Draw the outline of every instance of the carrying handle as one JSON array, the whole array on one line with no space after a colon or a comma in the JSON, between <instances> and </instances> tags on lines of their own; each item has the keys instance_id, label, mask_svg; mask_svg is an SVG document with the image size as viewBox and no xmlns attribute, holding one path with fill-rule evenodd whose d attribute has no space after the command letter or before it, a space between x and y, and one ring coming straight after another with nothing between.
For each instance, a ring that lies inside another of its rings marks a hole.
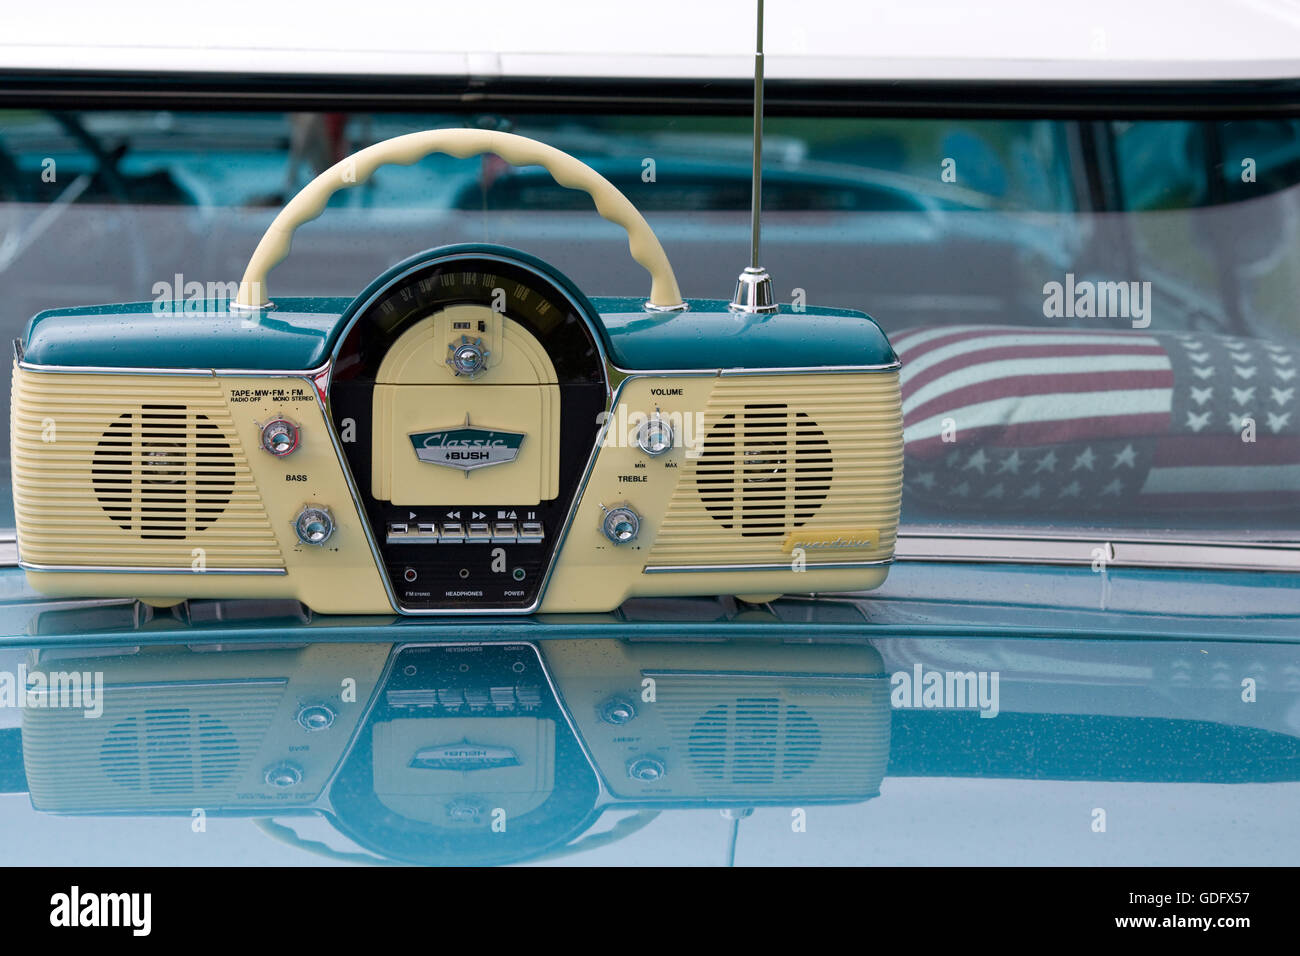
<instances>
[{"instance_id":1,"label":"carrying handle","mask_svg":"<svg viewBox=\"0 0 1300 956\"><path fill-rule=\"evenodd\" d=\"M547 170L559 185L589 193L600 216L625 228L632 257L651 274L652 286L647 308L653 311L676 311L684 307L673 271L653 230L627 197L592 168L559 149L522 136L497 131L456 128L411 133L376 143L335 164L306 185L279 213L257 245L240 283L236 306L258 310L271 305L267 292L267 274L288 255L296 228L320 216L333 193L366 182L377 168L386 164L410 165L430 154L441 152L461 159L492 152L513 166L538 165Z\"/></svg>"}]
</instances>

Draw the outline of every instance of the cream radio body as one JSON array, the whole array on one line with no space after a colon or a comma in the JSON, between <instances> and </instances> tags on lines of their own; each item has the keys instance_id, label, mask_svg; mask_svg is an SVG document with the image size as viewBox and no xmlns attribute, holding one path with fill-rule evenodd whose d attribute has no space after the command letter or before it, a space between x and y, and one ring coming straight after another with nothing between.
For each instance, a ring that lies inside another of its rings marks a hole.
<instances>
[{"instance_id":1,"label":"cream radio body","mask_svg":"<svg viewBox=\"0 0 1300 956\"><path fill-rule=\"evenodd\" d=\"M130 596L162 603L200 597L290 597L321 612L482 613L608 610L636 595L850 591L879 585L892 558L901 491L902 429L897 360L880 328L860 311L786 308L761 316L736 315L721 301L682 300L664 254L641 215L599 174L556 150L510 134L442 129L379 143L324 174L287 206L258 247L235 302L161 308L151 303L48 311L33 319L15 361L11 428L13 479L20 557L34 588L61 596ZM431 250L394 267L355 298L265 298L265 273L286 254L294 228L320 213L332 191L365 179L383 162L409 163L433 150L464 156L492 150L515 164L542 163L565 185L590 191L601 214L628 229L630 250L653 277L651 300L589 298L546 263L502 246L457 246Z\"/></svg>"}]
</instances>

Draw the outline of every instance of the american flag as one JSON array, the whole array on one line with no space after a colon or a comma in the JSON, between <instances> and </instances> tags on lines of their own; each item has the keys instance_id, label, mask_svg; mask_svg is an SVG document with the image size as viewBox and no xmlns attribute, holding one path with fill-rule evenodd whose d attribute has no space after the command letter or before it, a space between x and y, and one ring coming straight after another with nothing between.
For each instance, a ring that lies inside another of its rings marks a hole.
<instances>
[{"instance_id":1,"label":"american flag","mask_svg":"<svg viewBox=\"0 0 1300 956\"><path fill-rule=\"evenodd\" d=\"M977 325L915 327L890 336L902 363L906 488L911 495L944 505L992 511L1040 512L1063 507L1110 511L1203 508L1282 508L1300 505L1300 348L1273 342L1202 333L1163 333ZM1254 441L1242 441L1254 421Z\"/></svg>"}]
</instances>

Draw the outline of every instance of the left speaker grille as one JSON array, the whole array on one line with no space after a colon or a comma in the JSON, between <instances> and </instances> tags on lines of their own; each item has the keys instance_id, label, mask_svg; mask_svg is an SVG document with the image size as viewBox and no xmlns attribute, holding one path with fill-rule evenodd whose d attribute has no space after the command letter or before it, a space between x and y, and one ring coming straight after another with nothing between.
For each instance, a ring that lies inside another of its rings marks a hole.
<instances>
[{"instance_id":1,"label":"left speaker grille","mask_svg":"<svg viewBox=\"0 0 1300 956\"><path fill-rule=\"evenodd\" d=\"M207 569L281 568L284 560L220 385L209 377L44 373L15 369L11 429L15 507L21 556L29 564L59 567L172 568L188 574L200 558Z\"/></svg>"},{"instance_id":2,"label":"left speaker grille","mask_svg":"<svg viewBox=\"0 0 1300 956\"><path fill-rule=\"evenodd\" d=\"M104 433L96 447L92 463L92 481L98 503L120 527L145 539L175 539L198 533L210 526L228 505L235 485L235 469L230 440L207 416L182 405L147 405L119 416Z\"/></svg>"},{"instance_id":3,"label":"left speaker grille","mask_svg":"<svg viewBox=\"0 0 1300 956\"><path fill-rule=\"evenodd\" d=\"M88 720L78 708L51 707L32 709L24 714L24 759L32 801L42 810L112 810L188 808L230 802L250 772L288 684L282 678L245 681L103 686L103 716Z\"/></svg>"}]
</instances>

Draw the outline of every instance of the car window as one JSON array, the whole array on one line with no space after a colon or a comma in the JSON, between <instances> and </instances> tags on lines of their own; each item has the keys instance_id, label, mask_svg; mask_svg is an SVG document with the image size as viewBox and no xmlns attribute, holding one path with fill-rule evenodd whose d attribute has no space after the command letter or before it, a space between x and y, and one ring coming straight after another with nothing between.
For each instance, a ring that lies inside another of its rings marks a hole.
<instances>
[{"instance_id":1,"label":"car window","mask_svg":"<svg viewBox=\"0 0 1300 956\"><path fill-rule=\"evenodd\" d=\"M781 300L865 310L881 323L902 359L906 449L904 526L1200 531L1250 539L1294 538L1300 528L1300 415L1296 413L1300 328L1294 305L1300 285L1300 124L1293 120L1103 122L1067 120L880 119L842 115L769 116L764 161L764 258ZM272 215L311 177L358 148L410 130L466 125L511 130L565 149L604 174L644 210L665 245L687 296L725 298L749 249L749 120L737 116L262 113L155 111L57 112L0 110L0 296L5 334L19 338L32 314L48 308L151 299L158 290L235 279ZM537 168L513 169L494 157L463 160L434 155L408 168L384 168L365 185L337 193L327 214L302 230L276 282L289 293L354 296L389 265L420 249L457 241L491 241L522 248L554 263L590 295L639 295L644 280L615 227L591 213L586 195L557 187ZM8 493L0 523L13 526Z\"/></svg>"}]
</instances>

